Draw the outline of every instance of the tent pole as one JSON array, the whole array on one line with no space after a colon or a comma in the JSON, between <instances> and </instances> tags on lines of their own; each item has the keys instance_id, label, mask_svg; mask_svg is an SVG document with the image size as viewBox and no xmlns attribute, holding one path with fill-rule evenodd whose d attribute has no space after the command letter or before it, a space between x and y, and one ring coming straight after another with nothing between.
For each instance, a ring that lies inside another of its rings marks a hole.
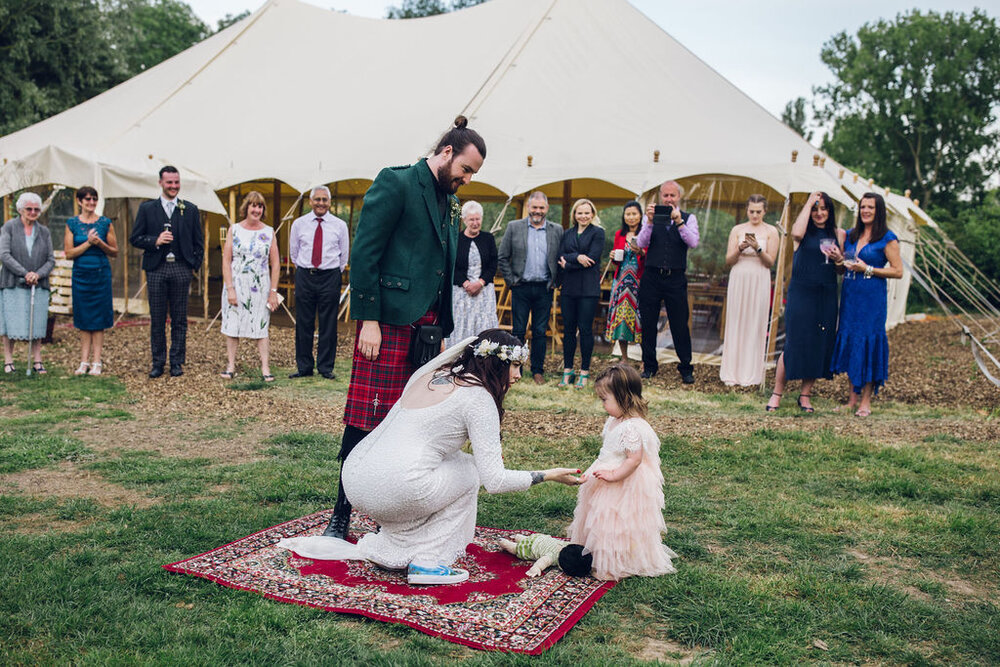
<instances>
[{"instance_id":1,"label":"tent pole","mask_svg":"<svg viewBox=\"0 0 1000 667\"><path fill-rule=\"evenodd\" d=\"M793 239L790 233L790 211L792 195L790 191L785 201L780 221L781 236L776 259L777 267L771 306L766 360L773 358L776 347L776 336L780 315L779 311L785 291L785 276L790 264ZM762 382L761 388L763 389L767 374Z\"/></svg>"},{"instance_id":2,"label":"tent pole","mask_svg":"<svg viewBox=\"0 0 1000 667\"><path fill-rule=\"evenodd\" d=\"M128 313L129 305L129 243L122 243L123 274L124 296L124 305L122 313ZM124 198L123 237L126 241L129 237L128 230L130 226L130 217L129 198Z\"/></svg>"},{"instance_id":3,"label":"tent pole","mask_svg":"<svg viewBox=\"0 0 1000 667\"><path fill-rule=\"evenodd\" d=\"M4 223L8 221L9 217L10 198L8 194L3 197L3 205L2 220Z\"/></svg>"},{"instance_id":4,"label":"tent pole","mask_svg":"<svg viewBox=\"0 0 1000 667\"><path fill-rule=\"evenodd\" d=\"M208 273L209 261L207 248L210 247L208 241L209 235L208 214L203 214L203 238L205 242L205 252L203 252L202 271L203 297L203 317L207 319L208 311L208 298L209 300L208 288L209 278Z\"/></svg>"},{"instance_id":5,"label":"tent pole","mask_svg":"<svg viewBox=\"0 0 1000 667\"><path fill-rule=\"evenodd\" d=\"M571 197L572 179L564 180L562 203L562 217L561 224L564 230L569 228L573 221L570 220Z\"/></svg>"}]
</instances>

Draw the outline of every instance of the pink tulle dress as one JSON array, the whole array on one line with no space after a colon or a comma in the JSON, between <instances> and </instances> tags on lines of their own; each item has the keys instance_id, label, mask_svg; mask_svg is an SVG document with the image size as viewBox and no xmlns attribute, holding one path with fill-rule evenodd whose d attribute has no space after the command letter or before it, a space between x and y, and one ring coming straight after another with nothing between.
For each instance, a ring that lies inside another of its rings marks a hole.
<instances>
[{"instance_id":1,"label":"pink tulle dress","mask_svg":"<svg viewBox=\"0 0 1000 667\"><path fill-rule=\"evenodd\" d=\"M571 542L582 545L593 554L593 576L603 580L616 580L630 576L655 576L677 572L670 560L678 556L661 541L666 528L662 512L664 505L663 480L659 458L659 439L649 424L641 418L620 419L609 417L602 432L603 444L598 458L586 471L588 478L580 487L573 521L567 529ZM590 476L594 471L602 469L613 470L624 462L628 453L639 448L643 450L642 460L634 472L622 481L608 482Z\"/></svg>"}]
</instances>

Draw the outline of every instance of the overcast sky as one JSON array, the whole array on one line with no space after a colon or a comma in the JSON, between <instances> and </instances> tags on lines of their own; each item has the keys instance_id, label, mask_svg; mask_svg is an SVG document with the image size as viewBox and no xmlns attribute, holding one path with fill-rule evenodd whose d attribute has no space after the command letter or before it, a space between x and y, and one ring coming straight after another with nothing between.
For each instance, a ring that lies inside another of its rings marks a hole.
<instances>
[{"instance_id":1,"label":"overcast sky","mask_svg":"<svg viewBox=\"0 0 1000 667\"><path fill-rule=\"evenodd\" d=\"M969 12L977 6L996 18L1000 15L1000 0L969 2L958 0L919 1L881 0L873 1L847 0L696 0L630 0L631 3L709 65L779 118L787 101L800 96L811 98L812 87L827 82L831 76L818 57L823 43L840 31L855 32L862 24L883 18L892 19L899 13L912 9ZM187 0L199 17L214 28L218 19L226 15L257 9L264 0ZM399 0L302 0L318 6L345 11L355 15L384 18L386 6L402 4Z\"/></svg>"}]
</instances>

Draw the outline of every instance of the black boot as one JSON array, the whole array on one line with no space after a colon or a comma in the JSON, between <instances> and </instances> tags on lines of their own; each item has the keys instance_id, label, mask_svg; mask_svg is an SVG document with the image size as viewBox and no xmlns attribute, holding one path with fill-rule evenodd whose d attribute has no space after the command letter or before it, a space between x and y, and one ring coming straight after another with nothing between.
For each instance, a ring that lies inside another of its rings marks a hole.
<instances>
[{"instance_id":1,"label":"black boot","mask_svg":"<svg viewBox=\"0 0 1000 667\"><path fill-rule=\"evenodd\" d=\"M346 540L348 533L352 506L348 503L344 503L347 507L337 507L334 512L327 527L323 532L323 536L332 537Z\"/></svg>"},{"instance_id":2,"label":"black boot","mask_svg":"<svg viewBox=\"0 0 1000 667\"><path fill-rule=\"evenodd\" d=\"M323 534L325 536L346 539L348 534L352 506L345 494L342 481L344 461L353 449L368 433L353 426L346 426L341 443L341 449L339 453L340 462L340 476L341 480L338 484L338 490L337 499L331 519Z\"/></svg>"}]
</instances>

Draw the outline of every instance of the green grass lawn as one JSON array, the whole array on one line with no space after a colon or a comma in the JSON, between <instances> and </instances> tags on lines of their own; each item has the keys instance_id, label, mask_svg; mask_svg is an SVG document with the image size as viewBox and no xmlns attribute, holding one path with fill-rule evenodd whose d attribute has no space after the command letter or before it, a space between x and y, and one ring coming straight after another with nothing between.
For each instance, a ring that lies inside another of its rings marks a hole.
<instances>
[{"instance_id":1,"label":"green grass lawn","mask_svg":"<svg viewBox=\"0 0 1000 667\"><path fill-rule=\"evenodd\" d=\"M661 433L669 545L681 555L676 576L627 579L600 600L573 630L540 658L477 652L405 628L273 601L161 569L161 565L204 552L277 523L332 506L336 496L338 435L291 429L265 439L253 460L168 456L123 442L99 447L75 430L81 424L126 424L141 409L115 378L67 378L59 370L46 377L0 379L0 661L4 664L234 664L431 664L459 659L486 664L622 664L693 659L695 664L750 664L816 662L898 664L1000 664L1000 615L997 610L1000 536L1000 478L997 441L971 441L923 428L934 419L989 420L976 414L899 405L880 406L878 417L908 435L888 444L873 436L842 434L830 413L804 416L791 408L766 421L757 395L650 390L654 413L674 416L692 427ZM510 467L534 469L561 463L587 465L600 449L599 431L571 425L600 423L601 411L591 395L524 383L508 399L511 414L562 418L557 437L504 426L505 458ZM521 493L480 497L479 524L560 533L573 515L575 489L546 484ZM21 475L56 475L69 470L133 497L135 502L110 502L98 497L31 493L12 484ZM199 427L193 441L247 437L254 425L246 420L220 418ZM736 425L708 435L694 426L707 411ZM309 399L326 406L342 385L308 385ZM249 394L273 389L249 383L233 388Z\"/></svg>"}]
</instances>

